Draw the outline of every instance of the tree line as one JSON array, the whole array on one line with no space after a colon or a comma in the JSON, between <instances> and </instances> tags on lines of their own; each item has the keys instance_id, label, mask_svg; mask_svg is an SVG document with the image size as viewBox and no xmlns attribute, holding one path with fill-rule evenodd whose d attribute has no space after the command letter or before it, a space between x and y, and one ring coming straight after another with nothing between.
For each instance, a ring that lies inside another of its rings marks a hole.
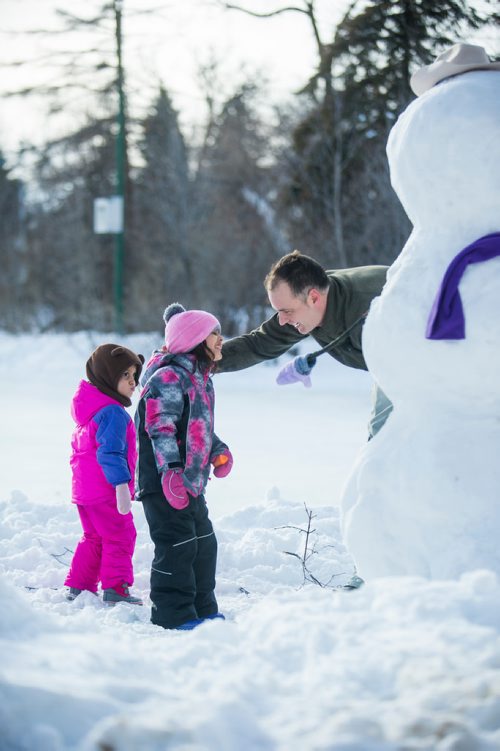
<instances>
[{"instance_id":1,"label":"tree line","mask_svg":"<svg viewBox=\"0 0 500 751\"><path fill-rule=\"evenodd\" d=\"M297 247L330 268L393 262L412 229L390 185L385 149L389 130L413 97L408 84L412 70L432 61L437 53L471 31L500 21L500 14L477 10L470 2L456 1L399 0L353 3L329 39L321 39L312 1L294 7L305 15L317 42L318 64L294 100L277 112L272 122L264 121L260 105L264 92L257 81L243 82L216 108L212 80L207 76L207 120L202 140L192 144L182 132L169 92L160 85L145 115L128 121L125 207L124 321L127 332L158 329L164 307L177 299L187 307L207 308L220 318L230 336L262 320L266 302L262 281L271 263L284 253ZM116 128L112 70L97 106L75 130L33 152L29 186L11 176L12 168L0 157L0 326L12 332L30 329L69 331L84 329L111 330L113 325L113 237L93 233L93 199L114 193ZM82 20L66 14L71 29ZM103 20L113 3L103 3ZM252 13L250 0L240 11Z\"/></svg>"}]
</instances>

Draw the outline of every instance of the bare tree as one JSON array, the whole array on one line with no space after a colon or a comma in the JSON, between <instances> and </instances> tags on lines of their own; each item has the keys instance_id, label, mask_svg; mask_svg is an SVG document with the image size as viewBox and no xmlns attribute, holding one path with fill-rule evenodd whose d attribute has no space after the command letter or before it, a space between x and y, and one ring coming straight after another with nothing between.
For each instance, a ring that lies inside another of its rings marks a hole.
<instances>
[{"instance_id":1,"label":"bare tree","mask_svg":"<svg viewBox=\"0 0 500 751\"><path fill-rule=\"evenodd\" d=\"M111 237L93 233L93 198L102 195L101 191L111 192L114 179L114 138L110 121L106 129L101 121L89 121L84 128L44 147L35 165L38 200L29 207L30 222L28 240L35 279L38 283L37 314L41 326L72 330L84 328L111 329L113 321L112 311L113 245Z\"/></svg>"},{"instance_id":2,"label":"bare tree","mask_svg":"<svg viewBox=\"0 0 500 751\"><path fill-rule=\"evenodd\" d=\"M305 527L301 527L294 525L284 525L278 529L293 529L303 536L303 544L302 551L298 553L291 551L283 551L284 554L295 558L299 561L302 571L303 580L301 584L312 583L322 588L337 589L349 589L359 586L354 580L359 577L343 571L332 573L324 580L320 579L313 571L315 558L325 553L325 549L334 547L330 544L324 545L319 545L319 536L316 529L313 526L313 521L317 516L304 504L307 521ZM333 582L339 577L345 576L350 576L349 582L343 585Z\"/></svg>"},{"instance_id":3,"label":"bare tree","mask_svg":"<svg viewBox=\"0 0 500 751\"><path fill-rule=\"evenodd\" d=\"M443 47L452 43L454 37L499 21L500 15L493 0L473 4L459 0L447 0L443 3L384 0L352 1L329 40L321 37L314 0L304 0L263 13L253 11L250 0L240 4L223 3L224 7L262 18L288 13L300 13L307 19L317 46L317 65L308 82L299 93L306 104L289 130L289 144L283 151L282 162L286 174L280 185L280 208L290 234L307 250L329 265L343 266L366 262L390 262L398 253L410 226L390 186L384 151L388 133L398 115L410 100L409 78L413 69L431 60Z\"/></svg>"},{"instance_id":4,"label":"bare tree","mask_svg":"<svg viewBox=\"0 0 500 751\"><path fill-rule=\"evenodd\" d=\"M266 197L269 187L269 168L264 163L264 157L268 155L268 137L254 103L258 93L254 85L244 84L224 102L220 112L213 114L210 137L206 142L194 185L191 244L202 283L199 287L199 303L214 305L223 320L227 333L236 333L240 308L250 311L266 299L260 282L277 253L278 236L271 215L266 213Z\"/></svg>"},{"instance_id":5,"label":"bare tree","mask_svg":"<svg viewBox=\"0 0 500 751\"><path fill-rule=\"evenodd\" d=\"M323 40L320 32L314 0L305 0L300 4L280 7L266 13L258 13L247 7L230 3L222 3L229 10L236 10L260 18L268 18L286 13L299 13L307 19L315 41L317 53L317 66L309 81L299 93L310 96L315 103L311 114L313 122L309 121L307 127L313 126L315 136L312 141L302 141L305 151L301 156L296 149L296 159L289 165L295 175L295 191L300 181L304 193L312 195L316 204L321 208L322 223L326 229L324 240L329 248L326 252L326 256L329 261L334 261L340 266L347 266L347 259L344 238L342 205L341 201L343 185L344 151L343 92L334 86L332 42ZM316 164L312 176L306 164L311 161ZM318 223L317 218L309 229L318 233ZM356 3L354 1L347 11L346 17L350 14ZM305 218L303 213L299 220L303 222ZM318 172L323 176L318 179Z\"/></svg>"}]
</instances>

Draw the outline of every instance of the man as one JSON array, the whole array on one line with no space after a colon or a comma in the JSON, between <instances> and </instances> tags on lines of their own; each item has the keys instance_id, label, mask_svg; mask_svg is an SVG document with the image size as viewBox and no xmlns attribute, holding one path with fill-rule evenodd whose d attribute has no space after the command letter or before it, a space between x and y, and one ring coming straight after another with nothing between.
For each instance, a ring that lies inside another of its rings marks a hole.
<instances>
[{"instance_id":1,"label":"man","mask_svg":"<svg viewBox=\"0 0 500 751\"><path fill-rule=\"evenodd\" d=\"M313 259L296 250L280 258L271 268L264 281L270 303L277 313L252 332L229 340L223 344L222 352L223 356L217 372L228 372L243 369L263 361L273 359L283 354L309 334L323 347L334 340L368 311L372 299L380 294L385 283L387 266L368 266L326 272L321 265ZM328 354L346 366L367 370L361 346L362 321L334 347L328 350ZM380 389L375 388L374 405L369 427L370 438L377 433L393 407Z\"/></svg>"}]
</instances>

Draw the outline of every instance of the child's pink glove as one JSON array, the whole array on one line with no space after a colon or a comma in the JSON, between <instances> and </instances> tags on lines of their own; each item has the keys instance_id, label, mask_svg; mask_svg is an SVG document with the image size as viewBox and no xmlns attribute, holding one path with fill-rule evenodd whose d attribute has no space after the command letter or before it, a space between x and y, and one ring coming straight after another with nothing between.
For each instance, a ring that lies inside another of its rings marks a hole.
<instances>
[{"instance_id":1,"label":"child's pink glove","mask_svg":"<svg viewBox=\"0 0 500 751\"><path fill-rule=\"evenodd\" d=\"M161 480L163 492L167 500L172 507L178 510L186 508L189 504L189 497L183 481L183 472L179 469L175 469L171 470L167 470L163 475Z\"/></svg>"},{"instance_id":2,"label":"child's pink glove","mask_svg":"<svg viewBox=\"0 0 500 751\"><path fill-rule=\"evenodd\" d=\"M120 514L125 515L131 511L131 496L128 484L124 482L124 484L117 485L115 489L116 493L117 507Z\"/></svg>"},{"instance_id":3,"label":"child's pink glove","mask_svg":"<svg viewBox=\"0 0 500 751\"><path fill-rule=\"evenodd\" d=\"M214 467L213 473L215 477L221 478L226 477L230 472L232 468L233 464L233 458L231 452L227 449L223 449L225 450L213 458L212 463Z\"/></svg>"}]
</instances>

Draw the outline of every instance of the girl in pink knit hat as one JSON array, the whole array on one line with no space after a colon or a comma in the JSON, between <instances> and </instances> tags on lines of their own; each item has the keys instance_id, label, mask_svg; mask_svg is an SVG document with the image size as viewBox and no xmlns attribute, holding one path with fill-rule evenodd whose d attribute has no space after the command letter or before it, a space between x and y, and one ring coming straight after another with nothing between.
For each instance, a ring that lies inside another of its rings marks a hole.
<instances>
[{"instance_id":1,"label":"girl in pink knit hat","mask_svg":"<svg viewBox=\"0 0 500 751\"><path fill-rule=\"evenodd\" d=\"M215 363L221 359L222 340L219 321L210 313L197 310L187 311L176 302L165 310L165 346L153 354L146 367L136 418L138 438L138 461L136 477L136 499L142 501L155 551L151 572L152 622L165 628L192 629L207 619L221 618L214 590L217 552L217 543L204 496L211 468L215 477L226 477L232 469L233 459L230 451L214 432L214 391L211 376Z\"/></svg>"}]
</instances>

